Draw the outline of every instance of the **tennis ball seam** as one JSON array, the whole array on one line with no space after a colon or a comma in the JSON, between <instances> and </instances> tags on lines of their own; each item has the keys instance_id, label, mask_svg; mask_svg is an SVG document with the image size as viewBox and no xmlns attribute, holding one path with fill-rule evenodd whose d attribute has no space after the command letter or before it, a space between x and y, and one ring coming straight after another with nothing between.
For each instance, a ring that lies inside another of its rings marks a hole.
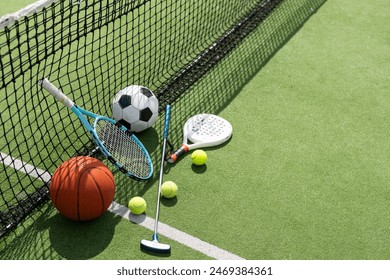
<instances>
[{"instance_id":1,"label":"tennis ball seam","mask_svg":"<svg viewBox=\"0 0 390 280\"><path fill-rule=\"evenodd\" d=\"M172 198L176 196L177 190L177 185L175 183L171 181L167 181L162 184L161 195L167 198Z\"/></svg>"},{"instance_id":2,"label":"tennis ball seam","mask_svg":"<svg viewBox=\"0 0 390 280\"><path fill-rule=\"evenodd\" d=\"M141 197L140 197L134 201L133 199L137 197L133 197L129 202L129 207L130 211L134 214L141 214L145 211L146 211L147 204L145 200Z\"/></svg>"},{"instance_id":3,"label":"tennis ball seam","mask_svg":"<svg viewBox=\"0 0 390 280\"><path fill-rule=\"evenodd\" d=\"M207 155L205 151L201 150L195 150L191 155L191 157L193 164L198 165L202 165L206 163L207 159Z\"/></svg>"}]
</instances>

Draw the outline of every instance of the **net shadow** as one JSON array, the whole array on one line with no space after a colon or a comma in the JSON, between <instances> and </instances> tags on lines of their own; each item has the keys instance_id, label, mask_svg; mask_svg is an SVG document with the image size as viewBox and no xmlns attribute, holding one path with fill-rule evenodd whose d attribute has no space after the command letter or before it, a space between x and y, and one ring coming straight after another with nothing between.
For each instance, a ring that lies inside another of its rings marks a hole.
<instances>
[{"instance_id":1,"label":"net shadow","mask_svg":"<svg viewBox=\"0 0 390 280\"><path fill-rule=\"evenodd\" d=\"M111 100L117 91L131 84L139 84L149 87L160 100L160 117L155 126L138 135L151 154L156 171L159 168L161 137L163 129L163 109L165 104L172 104L172 119L170 131L170 140L175 146L181 142L182 125L190 116L200 113L218 114L237 96L243 87L296 32L313 13L323 4L326 0L308 0L286 1L277 0L225 1L221 6L218 0L204 1L113 1L107 2L96 0L78 2L58 0L43 8L12 22L2 21L0 25L0 106L1 110L0 121L1 132L0 137L0 184L1 188L0 207L0 235L5 235L36 207L48 200L48 180L39 175L41 170L52 174L61 163L73 156L91 154L101 159L85 130L75 116L44 93L38 85L38 80L46 76L81 106L99 114L111 116ZM115 173L117 187L116 200L124 204L129 196L142 195L155 184L158 178L156 172L152 179L142 183L130 180L121 174ZM16 170L15 160L21 163Z\"/></svg>"}]
</instances>

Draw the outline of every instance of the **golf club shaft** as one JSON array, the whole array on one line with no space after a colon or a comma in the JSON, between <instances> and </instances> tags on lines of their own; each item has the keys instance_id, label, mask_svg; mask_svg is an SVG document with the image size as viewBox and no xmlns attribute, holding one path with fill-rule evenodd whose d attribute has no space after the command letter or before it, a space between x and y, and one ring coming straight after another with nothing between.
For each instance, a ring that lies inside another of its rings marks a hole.
<instances>
[{"instance_id":1,"label":"golf club shaft","mask_svg":"<svg viewBox=\"0 0 390 280\"><path fill-rule=\"evenodd\" d=\"M158 222L160 207L161 190L164 168L165 156L166 150L166 146L168 134L170 117L170 105L166 105L165 113L164 134L163 139L162 152L160 170L159 176L158 191L157 201L156 214L154 228L154 236L157 236L158 224Z\"/></svg>"}]
</instances>

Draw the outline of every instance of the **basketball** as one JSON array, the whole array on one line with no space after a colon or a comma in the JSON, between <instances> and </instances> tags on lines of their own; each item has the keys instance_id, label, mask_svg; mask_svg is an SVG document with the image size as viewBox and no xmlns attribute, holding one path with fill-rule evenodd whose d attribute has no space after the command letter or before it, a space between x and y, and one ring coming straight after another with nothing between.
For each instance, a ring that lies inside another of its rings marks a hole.
<instances>
[{"instance_id":1,"label":"basketball","mask_svg":"<svg viewBox=\"0 0 390 280\"><path fill-rule=\"evenodd\" d=\"M95 158L84 156L78 156L69 159L61 164L54 172L50 185L50 196L53 203L60 213L71 220L82 221L92 220L102 215L108 208L114 199L115 189L114 177L108 167L102 162Z\"/></svg>"}]
</instances>

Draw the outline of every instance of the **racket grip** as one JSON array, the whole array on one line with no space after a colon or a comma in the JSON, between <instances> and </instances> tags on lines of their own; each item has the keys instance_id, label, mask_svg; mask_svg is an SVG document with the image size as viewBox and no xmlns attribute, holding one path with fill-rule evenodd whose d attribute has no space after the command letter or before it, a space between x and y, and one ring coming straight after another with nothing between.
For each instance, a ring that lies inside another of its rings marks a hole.
<instances>
[{"instance_id":1,"label":"racket grip","mask_svg":"<svg viewBox=\"0 0 390 280\"><path fill-rule=\"evenodd\" d=\"M72 108L74 105L73 101L68 98L64 93L50 82L47 78L43 78L40 82L41 86L55 97L56 99L69 108Z\"/></svg>"},{"instance_id":2,"label":"racket grip","mask_svg":"<svg viewBox=\"0 0 390 280\"><path fill-rule=\"evenodd\" d=\"M182 145L178 150L173 153L169 155L167 161L170 163L175 163L179 157L189 151L189 149L187 145L183 144Z\"/></svg>"},{"instance_id":3,"label":"racket grip","mask_svg":"<svg viewBox=\"0 0 390 280\"><path fill-rule=\"evenodd\" d=\"M165 110L165 115L164 132L164 139L167 139L168 137L169 126L171 110L171 106L167 104Z\"/></svg>"}]
</instances>

